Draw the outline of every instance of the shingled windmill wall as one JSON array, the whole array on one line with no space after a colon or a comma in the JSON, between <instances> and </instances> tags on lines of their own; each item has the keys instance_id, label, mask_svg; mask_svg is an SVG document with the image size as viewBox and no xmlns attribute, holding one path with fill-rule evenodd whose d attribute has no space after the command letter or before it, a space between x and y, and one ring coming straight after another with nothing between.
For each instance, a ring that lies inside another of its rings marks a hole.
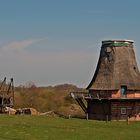
<instances>
[{"instance_id":1,"label":"shingled windmill wall","mask_svg":"<svg viewBox=\"0 0 140 140\"><path fill-rule=\"evenodd\" d=\"M95 73L91 82L87 88L91 97L93 98L87 99L88 107L87 106L87 111L89 118L93 119L104 120L107 118L110 120L119 119L117 120L127 119L128 117L131 119L135 119L139 120L140 118L139 116L140 112L140 75L136 61L135 55L133 47L133 41L127 40L105 40L107 41L102 41L102 45L99 59Z\"/></svg>"}]
</instances>

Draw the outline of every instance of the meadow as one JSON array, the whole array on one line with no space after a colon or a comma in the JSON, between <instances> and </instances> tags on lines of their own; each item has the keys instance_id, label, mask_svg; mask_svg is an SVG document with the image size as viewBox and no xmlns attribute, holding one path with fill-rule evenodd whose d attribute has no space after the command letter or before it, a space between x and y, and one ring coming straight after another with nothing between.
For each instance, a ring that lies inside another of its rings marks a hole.
<instances>
[{"instance_id":1,"label":"meadow","mask_svg":"<svg viewBox=\"0 0 140 140\"><path fill-rule=\"evenodd\" d=\"M94 140L139 140L140 138L140 122L130 122L129 126L126 122L110 122L98 121L79 119L67 119L56 117L36 116L16 116L0 115L0 140Z\"/></svg>"}]
</instances>

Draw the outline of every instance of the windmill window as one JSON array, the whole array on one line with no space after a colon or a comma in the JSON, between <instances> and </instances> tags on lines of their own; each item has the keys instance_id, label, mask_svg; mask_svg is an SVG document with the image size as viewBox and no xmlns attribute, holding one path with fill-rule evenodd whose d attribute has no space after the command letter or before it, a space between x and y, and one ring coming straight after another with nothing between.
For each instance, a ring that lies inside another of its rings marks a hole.
<instances>
[{"instance_id":1,"label":"windmill window","mask_svg":"<svg viewBox=\"0 0 140 140\"><path fill-rule=\"evenodd\" d=\"M124 96L127 94L127 86L126 85L122 85L121 88L121 95Z\"/></svg>"},{"instance_id":2,"label":"windmill window","mask_svg":"<svg viewBox=\"0 0 140 140\"><path fill-rule=\"evenodd\" d=\"M126 114L126 108L121 108L121 114L124 115Z\"/></svg>"}]
</instances>

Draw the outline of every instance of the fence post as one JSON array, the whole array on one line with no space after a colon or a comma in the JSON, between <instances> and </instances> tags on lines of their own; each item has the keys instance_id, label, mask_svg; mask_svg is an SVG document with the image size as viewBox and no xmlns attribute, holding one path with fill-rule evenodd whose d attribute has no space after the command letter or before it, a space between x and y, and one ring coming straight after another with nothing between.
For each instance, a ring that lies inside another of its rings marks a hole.
<instances>
[{"instance_id":1,"label":"fence post","mask_svg":"<svg viewBox=\"0 0 140 140\"><path fill-rule=\"evenodd\" d=\"M127 124L129 124L129 117L127 115Z\"/></svg>"},{"instance_id":2,"label":"fence post","mask_svg":"<svg viewBox=\"0 0 140 140\"><path fill-rule=\"evenodd\" d=\"M108 115L106 115L106 124L108 121Z\"/></svg>"},{"instance_id":3,"label":"fence post","mask_svg":"<svg viewBox=\"0 0 140 140\"><path fill-rule=\"evenodd\" d=\"M88 121L89 118L88 113L86 113L86 118Z\"/></svg>"}]
</instances>

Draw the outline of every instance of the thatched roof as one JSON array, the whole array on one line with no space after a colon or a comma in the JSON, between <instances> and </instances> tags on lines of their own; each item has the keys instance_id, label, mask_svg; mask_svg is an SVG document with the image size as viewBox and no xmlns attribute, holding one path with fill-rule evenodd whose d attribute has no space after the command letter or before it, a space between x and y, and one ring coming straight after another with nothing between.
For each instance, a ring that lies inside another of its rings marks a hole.
<instances>
[{"instance_id":1,"label":"thatched roof","mask_svg":"<svg viewBox=\"0 0 140 140\"><path fill-rule=\"evenodd\" d=\"M104 90L113 90L120 89L121 85L123 85L127 86L127 89L134 90L140 90L140 74L137 65L134 51L133 46L133 41L125 40L108 40L102 42L102 46L101 48L100 55L97 67L95 73L91 82L87 88L87 89Z\"/></svg>"}]
</instances>

